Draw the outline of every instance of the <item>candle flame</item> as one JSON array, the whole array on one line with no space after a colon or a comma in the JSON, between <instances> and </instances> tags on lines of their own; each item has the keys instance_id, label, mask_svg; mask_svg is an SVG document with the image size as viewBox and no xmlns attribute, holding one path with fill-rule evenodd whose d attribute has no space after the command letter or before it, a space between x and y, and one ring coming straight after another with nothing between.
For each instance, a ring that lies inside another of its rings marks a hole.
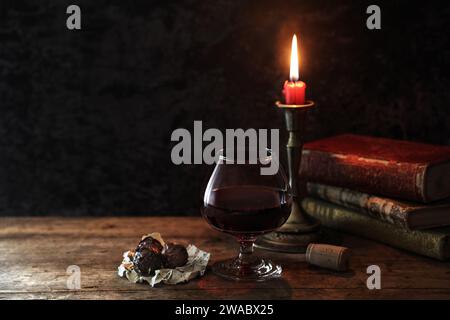
<instances>
[{"instance_id":1,"label":"candle flame","mask_svg":"<svg viewBox=\"0 0 450 320\"><path fill-rule=\"evenodd\" d=\"M299 62L298 51L297 38L295 34L294 33L292 40L291 52L290 67L290 80L293 81L298 81L299 79Z\"/></svg>"}]
</instances>

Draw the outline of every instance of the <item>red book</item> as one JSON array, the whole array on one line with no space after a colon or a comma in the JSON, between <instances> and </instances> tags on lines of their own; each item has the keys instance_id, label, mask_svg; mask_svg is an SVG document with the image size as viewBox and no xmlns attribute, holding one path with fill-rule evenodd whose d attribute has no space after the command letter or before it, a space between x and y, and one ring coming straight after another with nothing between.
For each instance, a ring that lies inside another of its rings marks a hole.
<instances>
[{"instance_id":1,"label":"red book","mask_svg":"<svg viewBox=\"0 0 450 320\"><path fill-rule=\"evenodd\" d=\"M388 139L346 134L314 141L304 145L301 165L300 174L308 180L370 193L412 201L429 202L450 197L450 146L439 146Z\"/></svg>"}]
</instances>

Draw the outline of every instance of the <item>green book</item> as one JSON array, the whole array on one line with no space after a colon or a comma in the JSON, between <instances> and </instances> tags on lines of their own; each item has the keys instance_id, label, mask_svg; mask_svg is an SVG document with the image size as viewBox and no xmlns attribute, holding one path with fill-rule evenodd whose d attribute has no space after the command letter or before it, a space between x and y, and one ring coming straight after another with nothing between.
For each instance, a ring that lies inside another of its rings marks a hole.
<instances>
[{"instance_id":1,"label":"green book","mask_svg":"<svg viewBox=\"0 0 450 320\"><path fill-rule=\"evenodd\" d=\"M324 226L344 232L364 237L416 253L441 260L446 260L450 258L450 227L438 228L439 229L409 231L401 227L381 221L347 208L335 204L309 197L302 201L302 208L311 216L321 221Z\"/></svg>"},{"instance_id":2,"label":"green book","mask_svg":"<svg viewBox=\"0 0 450 320\"><path fill-rule=\"evenodd\" d=\"M309 196L320 199L354 210L359 213L369 215L379 220L405 228L413 230L422 229L428 229L437 227L450 226L450 200L436 202L432 204L424 204L408 202L369 194L344 188L309 182L307 184L307 191Z\"/></svg>"}]
</instances>

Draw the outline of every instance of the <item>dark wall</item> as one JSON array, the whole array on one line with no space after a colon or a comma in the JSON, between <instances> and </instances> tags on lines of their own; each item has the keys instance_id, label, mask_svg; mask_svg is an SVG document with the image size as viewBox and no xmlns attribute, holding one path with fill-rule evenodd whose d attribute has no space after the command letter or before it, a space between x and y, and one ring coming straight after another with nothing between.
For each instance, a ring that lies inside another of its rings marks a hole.
<instances>
[{"instance_id":1,"label":"dark wall","mask_svg":"<svg viewBox=\"0 0 450 320\"><path fill-rule=\"evenodd\" d=\"M317 102L318 108L310 114L307 131L308 140L345 132L376 135L441 144L450 143L449 37L450 9L432 0L415 5L410 1L373 1L382 7L382 31L369 31L365 26L367 3L354 1L233 1L227 0L143 1L1 1L0 10L0 215L59 214L63 215L154 214L197 214L203 184L210 168L206 166L174 166L170 160L172 130L182 127L192 129L194 120L202 120L205 127L232 128L276 128L282 126L281 118L271 103L279 97L281 85L288 75L290 40L294 31L299 35L301 56L301 78L308 83L308 96ZM82 12L82 31L66 30L66 6L73 3L80 5Z\"/></svg>"}]
</instances>

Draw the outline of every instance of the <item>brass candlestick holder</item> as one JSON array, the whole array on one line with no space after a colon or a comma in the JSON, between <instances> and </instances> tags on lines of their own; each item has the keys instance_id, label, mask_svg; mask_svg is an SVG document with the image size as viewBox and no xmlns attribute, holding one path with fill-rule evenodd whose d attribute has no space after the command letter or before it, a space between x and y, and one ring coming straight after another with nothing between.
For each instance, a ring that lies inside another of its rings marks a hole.
<instances>
[{"instance_id":1,"label":"brass candlestick holder","mask_svg":"<svg viewBox=\"0 0 450 320\"><path fill-rule=\"evenodd\" d=\"M283 110L286 128L289 134L287 145L287 154L289 181L292 193L293 200L291 213L287 221L281 228L274 232L260 237L256 242L256 246L264 249L281 252L294 253L304 253L309 243L316 242L321 238L319 232L320 226L320 222L306 214L302 209L300 203L298 183L298 177L301 160L306 113L315 106L314 101L307 101L302 105L289 105L276 102L276 106Z\"/></svg>"}]
</instances>

